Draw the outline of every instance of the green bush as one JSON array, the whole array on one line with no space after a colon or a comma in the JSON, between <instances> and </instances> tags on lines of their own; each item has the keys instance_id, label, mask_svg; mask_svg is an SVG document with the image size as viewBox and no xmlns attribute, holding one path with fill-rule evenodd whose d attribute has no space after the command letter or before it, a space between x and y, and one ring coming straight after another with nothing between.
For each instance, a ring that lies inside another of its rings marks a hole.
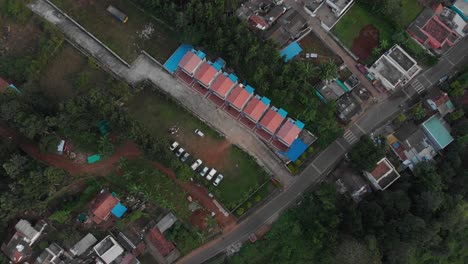
<instances>
[{"instance_id":1,"label":"green bush","mask_svg":"<svg viewBox=\"0 0 468 264\"><path fill-rule=\"evenodd\" d=\"M49 215L49 220L59 224L64 224L70 217L70 211L68 210L60 210L62 211L58 211L54 212L50 217Z\"/></svg>"},{"instance_id":2,"label":"green bush","mask_svg":"<svg viewBox=\"0 0 468 264\"><path fill-rule=\"evenodd\" d=\"M237 215L240 216L244 214L244 208L241 207L237 209L236 212Z\"/></svg>"}]
</instances>

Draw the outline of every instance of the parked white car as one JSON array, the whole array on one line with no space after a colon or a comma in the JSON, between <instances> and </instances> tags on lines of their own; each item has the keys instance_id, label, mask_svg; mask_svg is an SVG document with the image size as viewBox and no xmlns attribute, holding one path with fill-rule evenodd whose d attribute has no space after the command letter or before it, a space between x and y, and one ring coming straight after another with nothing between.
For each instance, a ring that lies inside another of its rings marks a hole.
<instances>
[{"instance_id":1,"label":"parked white car","mask_svg":"<svg viewBox=\"0 0 468 264\"><path fill-rule=\"evenodd\" d=\"M175 141L171 144L170 149L172 151L174 151L179 145L180 144L176 141Z\"/></svg>"},{"instance_id":2,"label":"parked white car","mask_svg":"<svg viewBox=\"0 0 468 264\"><path fill-rule=\"evenodd\" d=\"M213 178L217 171L215 169L211 169L211 170L207 176L206 179L209 181Z\"/></svg>"},{"instance_id":3,"label":"parked white car","mask_svg":"<svg viewBox=\"0 0 468 264\"><path fill-rule=\"evenodd\" d=\"M224 178L222 174L219 174L216 178L214 182L213 183L214 186L218 186L223 179Z\"/></svg>"},{"instance_id":4,"label":"parked white car","mask_svg":"<svg viewBox=\"0 0 468 264\"><path fill-rule=\"evenodd\" d=\"M181 157L181 161L184 162L187 160L190 155L188 152L185 152L183 156Z\"/></svg>"},{"instance_id":5,"label":"parked white car","mask_svg":"<svg viewBox=\"0 0 468 264\"><path fill-rule=\"evenodd\" d=\"M180 157L185 151L183 148L179 148L177 152L176 153L176 157Z\"/></svg>"},{"instance_id":6,"label":"parked white car","mask_svg":"<svg viewBox=\"0 0 468 264\"><path fill-rule=\"evenodd\" d=\"M207 173L209 169L209 168L205 166L201 172L200 173L199 172L200 176L205 177L205 176Z\"/></svg>"},{"instance_id":7,"label":"parked white car","mask_svg":"<svg viewBox=\"0 0 468 264\"><path fill-rule=\"evenodd\" d=\"M195 129L195 131L194 131L196 135L201 136L199 137L204 137L204 133L200 130L199 129Z\"/></svg>"},{"instance_id":8,"label":"parked white car","mask_svg":"<svg viewBox=\"0 0 468 264\"><path fill-rule=\"evenodd\" d=\"M198 159L191 165L191 169L194 171L202 164L202 160Z\"/></svg>"}]
</instances>

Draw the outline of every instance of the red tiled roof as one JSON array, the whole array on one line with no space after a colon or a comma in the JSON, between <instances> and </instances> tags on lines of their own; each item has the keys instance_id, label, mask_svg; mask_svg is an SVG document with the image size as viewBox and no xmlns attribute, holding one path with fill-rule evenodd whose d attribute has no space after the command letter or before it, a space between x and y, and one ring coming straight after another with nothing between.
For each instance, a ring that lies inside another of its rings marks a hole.
<instances>
[{"instance_id":1,"label":"red tiled roof","mask_svg":"<svg viewBox=\"0 0 468 264\"><path fill-rule=\"evenodd\" d=\"M186 53L179 64L179 66L185 70L188 73L193 75L195 70L202 61L196 54L190 51Z\"/></svg>"},{"instance_id":2,"label":"red tiled roof","mask_svg":"<svg viewBox=\"0 0 468 264\"><path fill-rule=\"evenodd\" d=\"M371 174L377 180L378 180L388 172L392 170L387 164L385 160L384 160L380 162Z\"/></svg>"},{"instance_id":3,"label":"red tiled roof","mask_svg":"<svg viewBox=\"0 0 468 264\"><path fill-rule=\"evenodd\" d=\"M449 101L449 98L447 93L442 93L444 94L439 95L432 100L435 102L435 103L437 107L438 107L444 104Z\"/></svg>"},{"instance_id":4,"label":"red tiled roof","mask_svg":"<svg viewBox=\"0 0 468 264\"><path fill-rule=\"evenodd\" d=\"M222 97L226 97L227 94L234 84L234 82L225 75L223 74L222 74L218 76L212 84L211 87L212 90Z\"/></svg>"},{"instance_id":5,"label":"red tiled roof","mask_svg":"<svg viewBox=\"0 0 468 264\"><path fill-rule=\"evenodd\" d=\"M438 16L434 16L424 25L423 30L426 32L433 38L438 42L441 44L446 40L451 33L451 32L447 27L443 25L443 22L439 21L437 17Z\"/></svg>"},{"instance_id":6,"label":"red tiled roof","mask_svg":"<svg viewBox=\"0 0 468 264\"><path fill-rule=\"evenodd\" d=\"M266 104L261 101L261 98L257 98L255 97L249 102L243 111L246 114L251 118L256 121L258 122L262 115L266 110L268 107Z\"/></svg>"},{"instance_id":7,"label":"red tiled roof","mask_svg":"<svg viewBox=\"0 0 468 264\"><path fill-rule=\"evenodd\" d=\"M270 109L261 120L260 123L263 127L269 131L274 134L278 128L281 124L284 119L284 118L275 111L272 109Z\"/></svg>"},{"instance_id":8,"label":"red tiled roof","mask_svg":"<svg viewBox=\"0 0 468 264\"><path fill-rule=\"evenodd\" d=\"M6 89L9 85L9 83L4 80L5 79L0 78L0 92L5 92Z\"/></svg>"},{"instance_id":9,"label":"red tiled roof","mask_svg":"<svg viewBox=\"0 0 468 264\"><path fill-rule=\"evenodd\" d=\"M256 27L260 27L264 28L268 27L268 25L264 19L263 19L257 15L253 15L249 17L249 20L250 24Z\"/></svg>"},{"instance_id":10,"label":"red tiled roof","mask_svg":"<svg viewBox=\"0 0 468 264\"><path fill-rule=\"evenodd\" d=\"M214 67L207 62L203 62L203 63L198 70L195 75L195 78L200 81L200 82L206 86L209 86L217 74L218 72Z\"/></svg>"},{"instance_id":11,"label":"red tiled roof","mask_svg":"<svg viewBox=\"0 0 468 264\"><path fill-rule=\"evenodd\" d=\"M153 227L149 232L146 237L146 238L159 252L163 257L167 256L170 252L172 252L175 248L174 244L168 241L162 233L155 227Z\"/></svg>"},{"instance_id":12,"label":"red tiled roof","mask_svg":"<svg viewBox=\"0 0 468 264\"><path fill-rule=\"evenodd\" d=\"M233 90L229 96L228 95L227 101L231 103L234 106L241 110L250 97L251 96L241 85L237 85Z\"/></svg>"},{"instance_id":13,"label":"red tiled roof","mask_svg":"<svg viewBox=\"0 0 468 264\"><path fill-rule=\"evenodd\" d=\"M289 146L291 145L298 136L301 131L301 130L298 126L297 128L296 124L291 120L286 121L277 133L277 136Z\"/></svg>"},{"instance_id":14,"label":"red tiled roof","mask_svg":"<svg viewBox=\"0 0 468 264\"><path fill-rule=\"evenodd\" d=\"M112 209L116 206L119 201L116 197L112 196L112 194L108 192L104 192L97 195L93 201L91 207L91 211L94 215L93 220L96 224L100 223L108 217L111 212Z\"/></svg>"}]
</instances>

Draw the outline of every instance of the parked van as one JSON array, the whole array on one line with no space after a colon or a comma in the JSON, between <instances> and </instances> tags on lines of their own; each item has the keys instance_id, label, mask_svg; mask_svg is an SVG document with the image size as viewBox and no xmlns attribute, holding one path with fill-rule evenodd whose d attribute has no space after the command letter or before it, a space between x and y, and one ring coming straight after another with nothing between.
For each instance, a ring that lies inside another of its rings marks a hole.
<instances>
[{"instance_id":1,"label":"parked van","mask_svg":"<svg viewBox=\"0 0 468 264\"><path fill-rule=\"evenodd\" d=\"M194 171L202 164L202 160L198 159L191 165L191 169Z\"/></svg>"},{"instance_id":2,"label":"parked van","mask_svg":"<svg viewBox=\"0 0 468 264\"><path fill-rule=\"evenodd\" d=\"M217 171L214 169L212 169L207 176L206 179L209 181L213 178Z\"/></svg>"}]
</instances>

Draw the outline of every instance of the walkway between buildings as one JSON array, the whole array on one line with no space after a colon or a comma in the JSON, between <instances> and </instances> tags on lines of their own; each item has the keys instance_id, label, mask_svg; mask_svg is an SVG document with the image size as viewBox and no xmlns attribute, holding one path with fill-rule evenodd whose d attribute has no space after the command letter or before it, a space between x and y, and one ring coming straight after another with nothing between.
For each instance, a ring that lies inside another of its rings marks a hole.
<instances>
[{"instance_id":1,"label":"walkway between buildings","mask_svg":"<svg viewBox=\"0 0 468 264\"><path fill-rule=\"evenodd\" d=\"M46 0L38 0L29 6L33 11L59 28L73 45L88 55L93 57L105 68L109 70L117 76L132 84L145 80L150 80L161 89L173 97L190 111L222 133L233 143L245 150L256 159L258 163L264 167L269 173L273 175L285 186L289 185L293 179L291 175L283 165L277 156L252 132L247 130L237 121L229 117L229 115L203 98L193 90L188 88L163 69L156 61L144 54L140 55L134 63L130 66L98 40L64 13L63 13Z\"/></svg>"}]
</instances>

